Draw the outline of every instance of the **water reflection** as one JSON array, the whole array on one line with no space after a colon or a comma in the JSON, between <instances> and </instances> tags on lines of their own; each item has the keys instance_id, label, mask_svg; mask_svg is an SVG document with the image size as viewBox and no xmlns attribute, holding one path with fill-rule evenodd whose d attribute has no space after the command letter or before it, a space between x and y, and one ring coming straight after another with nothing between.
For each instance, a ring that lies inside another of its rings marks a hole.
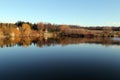
<instances>
[{"instance_id":1,"label":"water reflection","mask_svg":"<svg viewBox=\"0 0 120 80\"><path fill-rule=\"evenodd\" d=\"M1 48L0 59L0 80L92 80L120 80L120 75L119 77L120 69L120 49L118 48L109 47L109 48L103 47L106 46L116 45L120 46L120 41L108 38L70 38L66 37L62 38L51 38L47 39L36 37L19 37L17 38L12 38L0 39L0 46L4 48L2 50ZM76 44L84 44L82 45L78 45L76 46ZM11 48L5 48L3 47L13 47ZM20 48L22 47L29 47L26 49L27 48ZM62 47L58 45L66 46ZM37 47L35 46L39 47L41 48L35 48ZM71 45L71 44L75 44L75 45ZM100 45L100 46L97 44L102 44ZM47 47L45 46L49 46L49 48ZM103 46L102 47L101 45L105 45ZM85 44L82 43L87 43Z\"/></svg>"},{"instance_id":2,"label":"water reflection","mask_svg":"<svg viewBox=\"0 0 120 80\"><path fill-rule=\"evenodd\" d=\"M36 37L14 37L12 38L4 38L0 39L0 46L1 48L8 47L12 47L18 45L16 46L28 47L32 45L33 44L37 46L38 47L50 46L54 45L52 46L56 45L60 45L65 46L71 44L77 44L86 43L93 44L91 43L97 44L101 44L107 46L116 45L120 45L120 41L115 39L107 38L72 38L68 37L58 38L48 38L48 39Z\"/></svg>"}]
</instances>

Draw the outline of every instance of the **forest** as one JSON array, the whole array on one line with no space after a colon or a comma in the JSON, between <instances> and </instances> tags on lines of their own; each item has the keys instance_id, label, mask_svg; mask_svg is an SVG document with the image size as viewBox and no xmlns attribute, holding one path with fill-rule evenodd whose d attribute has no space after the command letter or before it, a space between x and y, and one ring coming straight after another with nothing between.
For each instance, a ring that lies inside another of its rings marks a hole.
<instances>
[{"instance_id":1,"label":"forest","mask_svg":"<svg viewBox=\"0 0 120 80\"><path fill-rule=\"evenodd\" d=\"M89 27L74 25L62 25L62 24L60 25L48 23L44 23L40 22L41 23L35 23L33 24L29 22L17 21L19 22L13 23L0 23L0 38L11 37L23 37L27 36L27 37L29 36L44 37L46 36L44 35L45 33L48 34L53 34L54 36L63 37L65 36L70 37L120 37L120 27L118 27L112 26L114 27L106 26L93 26L95 27L91 26Z\"/></svg>"}]
</instances>

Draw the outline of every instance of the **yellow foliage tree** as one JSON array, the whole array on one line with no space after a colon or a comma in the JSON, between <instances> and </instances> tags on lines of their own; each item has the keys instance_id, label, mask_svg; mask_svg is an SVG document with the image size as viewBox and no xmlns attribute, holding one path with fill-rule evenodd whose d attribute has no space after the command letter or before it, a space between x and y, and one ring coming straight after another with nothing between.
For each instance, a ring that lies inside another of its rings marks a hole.
<instances>
[{"instance_id":1,"label":"yellow foliage tree","mask_svg":"<svg viewBox=\"0 0 120 80\"><path fill-rule=\"evenodd\" d=\"M61 27L60 25L60 31L65 31L69 29L70 29L70 27L66 25L62 25Z\"/></svg>"},{"instance_id":2,"label":"yellow foliage tree","mask_svg":"<svg viewBox=\"0 0 120 80\"><path fill-rule=\"evenodd\" d=\"M22 23L21 34L24 36L29 36L31 32L31 28L29 24L24 23L23 25Z\"/></svg>"}]
</instances>

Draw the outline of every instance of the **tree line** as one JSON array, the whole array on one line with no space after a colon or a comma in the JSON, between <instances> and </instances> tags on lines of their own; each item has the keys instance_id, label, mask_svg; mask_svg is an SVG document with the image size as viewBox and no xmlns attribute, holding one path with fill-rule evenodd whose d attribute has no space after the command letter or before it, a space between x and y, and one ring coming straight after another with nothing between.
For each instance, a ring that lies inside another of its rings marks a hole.
<instances>
[{"instance_id":1,"label":"tree line","mask_svg":"<svg viewBox=\"0 0 120 80\"><path fill-rule=\"evenodd\" d=\"M60 36L70 36L75 37L73 36L79 37L86 36L90 37L88 36L111 36L116 35L120 36L120 27L114 27L104 26L88 27L81 26L75 25L59 25L55 24L45 23L39 22L41 23L35 23L33 24L29 22L19 21L15 23L0 23L0 37L6 37L21 36L37 36L42 37L44 36L44 32L47 30L48 32L55 33L59 33ZM95 34L97 35L94 35Z\"/></svg>"}]
</instances>

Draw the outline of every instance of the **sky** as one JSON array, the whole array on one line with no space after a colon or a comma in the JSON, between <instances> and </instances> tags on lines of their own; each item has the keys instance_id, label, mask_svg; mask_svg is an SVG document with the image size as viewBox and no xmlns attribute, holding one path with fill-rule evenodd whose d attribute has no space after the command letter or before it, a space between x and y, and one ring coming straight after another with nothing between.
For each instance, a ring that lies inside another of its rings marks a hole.
<instances>
[{"instance_id":1,"label":"sky","mask_svg":"<svg viewBox=\"0 0 120 80\"><path fill-rule=\"evenodd\" d=\"M14 23L18 21L22 21L34 23L43 22L55 24L70 24L74 25L91 26L120 26L120 0L0 0L0 22L3 22Z\"/></svg>"}]
</instances>

